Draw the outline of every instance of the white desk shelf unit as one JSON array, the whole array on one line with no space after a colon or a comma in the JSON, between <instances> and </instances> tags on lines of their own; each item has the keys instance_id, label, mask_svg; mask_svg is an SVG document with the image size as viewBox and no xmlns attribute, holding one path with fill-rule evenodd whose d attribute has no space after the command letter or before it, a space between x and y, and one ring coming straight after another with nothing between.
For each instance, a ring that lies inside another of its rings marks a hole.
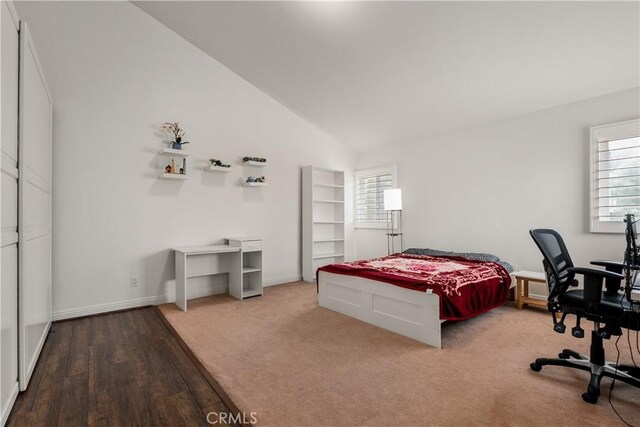
<instances>
[{"instance_id":1,"label":"white desk shelf unit","mask_svg":"<svg viewBox=\"0 0 640 427\"><path fill-rule=\"evenodd\" d=\"M229 294L238 299L242 299L263 295L262 264L262 240L251 238L228 238L228 245L219 245L184 247L173 248L175 255L176 296L176 305L184 311L187 311L187 282L189 278L199 277L224 273L228 273L229 281Z\"/></svg>"},{"instance_id":2,"label":"white desk shelf unit","mask_svg":"<svg viewBox=\"0 0 640 427\"><path fill-rule=\"evenodd\" d=\"M187 311L187 280L191 278L226 273L229 275L229 289L236 289L242 286L242 256L240 247L227 245L212 245L210 246L203 246L183 247L173 248L175 255L176 299L176 305L184 311Z\"/></svg>"},{"instance_id":3,"label":"white desk shelf unit","mask_svg":"<svg viewBox=\"0 0 640 427\"><path fill-rule=\"evenodd\" d=\"M230 282L229 293L236 298L241 299L263 295L262 251L262 240L255 238L227 238L228 245L240 248L242 271L240 285L236 284L232 287Z\"/></svg>"},{"instance_id":4,"label":"white desk shelf unit","mask_svg":"<svg viewBox=\"0 0 640 427\"><path fill-rule=\"evenodd\" d=\"M310 166L302 167L302 180L303 196L302 200L303 230L303 279L308 282L315 282L317 269L323 265L344 262L345 240L345 232L344 228L345 208L344 172Z\"/></svg>"}]
</instances>

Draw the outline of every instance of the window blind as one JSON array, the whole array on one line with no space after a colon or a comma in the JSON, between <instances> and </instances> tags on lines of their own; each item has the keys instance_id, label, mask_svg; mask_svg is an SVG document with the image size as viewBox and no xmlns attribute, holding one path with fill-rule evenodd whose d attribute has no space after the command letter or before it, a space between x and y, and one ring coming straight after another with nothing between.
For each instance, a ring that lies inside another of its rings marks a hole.
<instances>
[{"instance_id":1,"label":"window blind","mask_svg":"<svg viewBox=\"0 0 640 427\"><path fill-rule=\"evenodd\" d=\"M640 137L632 137L628 138L599 140L597 144L597 191L595 203L597 220L608 222L621 222L626 213L632 213L640 218Z\"/></svg>"},{"instance_id":2,"label":"window blind","mask_svg":"<svg viewBox=\"0 0 640 427\"><path fill-rule=\"evenodd\" d=\"M597 233L623 233L625 229L623 219L625 214L630 213L640 217L640 118L628 121L601 125L590 128L590 231Z\"/></svg>"},{"instance_id":3,"label":"window blind","mask_svg":"<svg viewBox=\"0 0 640 427\"><path fill-rule=\"evenodd\" d=\"M357 177L356 200L356 222L365 223L387 223L387 213L384 209L384 190L394 188L393 175L391 171L370 175L365 175Z\"/></svg>"}]
</instances>

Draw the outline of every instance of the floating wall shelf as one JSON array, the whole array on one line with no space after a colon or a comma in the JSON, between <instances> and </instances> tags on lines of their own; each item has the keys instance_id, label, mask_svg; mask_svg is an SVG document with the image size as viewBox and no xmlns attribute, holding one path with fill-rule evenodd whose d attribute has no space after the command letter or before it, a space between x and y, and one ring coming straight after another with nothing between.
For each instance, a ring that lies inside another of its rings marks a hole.
<instances>
[{"instance_id":1,"label":"floating wall shelf","mask_svg":"<svg viewBox=\"0 0 640 427\"><path fill-rule=\"evenodd\" d=\"M250 177L252 180L260 177L264 178L264 172L261 171L256 175L246 168L264 168L268 165L266 159L259 157L255 157L266 161L263 162L254 160L243 160L242 165L245 169L243 171L243 187L266 187L268 183L264 182L247 182ZM247 156L243 159L252 158L249 156Z\"/></svg>"},{"instance_id":2,"label":"floating wall shelf","mask_svg":"<svg viewBox=\"0 0 640 427\"><path fill-rule=\"evenodd\" d=\"M225 168L227 167L222 167L213 165L209 165L209 170L216 172L219 172L226 173L231 171L231 167Z\"/></svg>"},{"instance_id":3,"label":"floating wall shelf","mask_svg":"<svg viewBox=\"0 0 640 427\"><path fill-rule=\"evenodd\" d=\"M184 180L188 179L188 175L184 174L162 173L161 178L168 179L180 180Z\"/></svg>"},{"instance_id":4,"label":"floating wall shelf","mask_svg":"<svg viewBox=\"0 0 640 427\"><path fill-rule=\"evenodd\" d=\"M178 150L170 148L163 148L160 154L172 157L171 161L175 163L175 167L179 170L180 168L184 167L184 173L187 170L186 165L186 158L190 156L190 153L182 150ZM166 179L181 180L187 180L187 174L169 173L164 172L160 174L160 178ZM178 158L184 159L181 161L175 159ZM165 168L162 169L165 170Z\"/></svg>"},{"instance_id":5,"label":"floating wall shelf","mask_svg":"<svg viewBox=\"0 0 640 427\"><path fill-rule=\"evenodd\" d=\"M182 150L178 150L169 148L164 148L162 152L164 154L179 157L189 157L191 154Z\"/></svg>"},{"instance_id":6,"label":"floating wall shelf","mask_svg":"<svg viewBox=\"0 0 640 427\"><path fill-rule=\"evenodd\" d=\"M265 167L267 166L267 162L248 161L246 161L242 163L243 166L256 167Z\"/></svg>"}]
</instances>

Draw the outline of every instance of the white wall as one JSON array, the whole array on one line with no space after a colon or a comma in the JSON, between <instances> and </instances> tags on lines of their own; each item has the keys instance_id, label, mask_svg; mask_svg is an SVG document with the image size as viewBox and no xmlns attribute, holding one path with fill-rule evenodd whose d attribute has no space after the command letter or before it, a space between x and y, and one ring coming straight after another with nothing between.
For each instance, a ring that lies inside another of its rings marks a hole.
<instances>
[{"instance_id":1,"label":"white wall","mask_svg":"<svg viewBox=\"0 0 640 427\"><path fill-rule=\"evenodd\" d=\"M592 99L433 138L413 144L358 155L357 169L393 163L398 165L398 184L403 191L405 247L424 247L462 251L477 251L493 253L523 269L542 271L541 256L527 232L532 228L552 227L562 233L576 265L585 265L593 259L621 259L624 248L623 235L589 233L589 127L640 117L640 90L636 88ZM382 230L357 229L357 258L386 255L386 239Z\"/></svg>"},{"instance_id":2,"label":"white wall","mask_svg":"<svg viewBox=\"0 0 640 427\"><path fill-rule=\"evenodd\" d=\"M147 302L157 302L174 293L171 246L219 242L227 235L249 234L265 238L265 279L272 284L300 277L300 166L311 164L350 171L352 162L349 150L279 104L128 2L19 2L20 16L29 23L55 100L54 129L54 319ZM635 89L434 138L411 145L358 154L358 169L397 162L399 182L404 194L406 245L492 252L522 268L540 270L540 257L527 232L532 227L554 227L564 234L576 263L584 264L593 258L618 258L622 249L622 236L588 234L588 126L638 117L638 90ZM156 179L166 159L156 155L163 145L157 126L164 120L180 120L188 131L191 176L183 183ZM270 166L265 170L270 186L259 190L239 187L241 169L237 163L244 154L268 157ZM382 230L357 230L357 258L381 255L387 251ZM226 177L201 171L208 158L214 156L233 163L235 170ZM211 289L207 283L192 283L194 295ZM130 288L130 276L137 275L141 286Z\"/></svg>"},{"instance_id":3,"label":"white wall","mask_svg":"<svg viewBox=\"0 0 640 427\"><path fill-rule=\"evenodd\" d=\"M123 307L132 304L155 303L174 293L173 246L216 243L229 235L249 235L264 238L264 278L270 284L296 280L301 276L300 167L308 164L350 170L350 151L260 91L128 2L20 2L17 6L22 19L29 22L54 99L53 305L54 319ZM184 182L157 179L168 159L157 154L165 144L158 127L163 121L180 121L187 131L190 177ZM270 185L265 188L241 188L242 169L238 164L244 155L265 156L270 162L264 173ZM203 171L210 156L232 163L234 170L226 176ZM212 284L205 281L191 284L192 296L210 291ZM140 287L130 287L130 276L137 275Z\"/></svg>"}]
</instances>

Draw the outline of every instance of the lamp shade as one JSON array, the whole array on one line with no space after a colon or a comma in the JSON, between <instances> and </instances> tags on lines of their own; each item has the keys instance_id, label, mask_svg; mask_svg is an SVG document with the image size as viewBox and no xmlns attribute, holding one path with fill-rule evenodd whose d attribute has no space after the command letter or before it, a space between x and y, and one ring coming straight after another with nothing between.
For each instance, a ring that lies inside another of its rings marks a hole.
<instances>
[{"instance_id":1,"label":"lamp shade","mask_svg":"<svg viewBox=\"0 0 640 427\"><path fill-rule=\"evenodd\" d=\"M384 191L384 211L397 211L402 210L402 198L401 189L388 189Z\"/></svg>"}]
</instances>

